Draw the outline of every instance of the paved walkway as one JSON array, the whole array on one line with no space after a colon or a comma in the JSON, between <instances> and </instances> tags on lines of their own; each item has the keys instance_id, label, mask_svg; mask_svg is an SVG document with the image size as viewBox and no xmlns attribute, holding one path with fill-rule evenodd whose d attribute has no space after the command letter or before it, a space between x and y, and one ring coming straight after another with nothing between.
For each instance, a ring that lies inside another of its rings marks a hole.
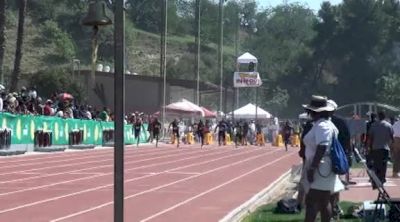
<instances>
[{"instance_id":1,"label":"paved walkway","mask_svg":"<svg viewBox=\"0 0 400 222\"><path fill-rule=\"evenodd\" d=\"M362 202L366 200L374 200L377 198L378 192L377 190L373 190L369 181L368 175L364 169L361 168L351 169L351 181L357 182L357 184L349 186L349 189L341 193L341 200L356 202ZM387 181L385 184L385 188L391 197L395 197L400 198L400 179L391 177L392 173L392 169L388 169L387 174Z\"/></svg>"}]
</instances>

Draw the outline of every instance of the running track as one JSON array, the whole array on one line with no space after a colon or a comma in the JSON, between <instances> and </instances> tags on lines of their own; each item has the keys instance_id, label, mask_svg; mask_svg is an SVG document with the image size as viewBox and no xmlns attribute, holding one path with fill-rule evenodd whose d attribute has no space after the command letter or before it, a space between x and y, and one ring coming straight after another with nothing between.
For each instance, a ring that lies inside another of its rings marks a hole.
<instances>
[{"instance_id":1,"label":"running track","mask_svg":"<svg viewBox=\"0 0 400 222\"><path fill-rule=\"evenodd\" d=\"M141 148L127 147L125 154L125 221L202 221L217 221L262 190L299 162L296 147L286 153L282 148L263 147L263 148L249 146L241 148L209 146L202 149L196 145L184 145L179 148L164 144L157 148L150 146ZM1 157L0 162L0 221L9 222L69 221L78 222L108 222L113 221L113 149L95 149L95 150L9 157Z\"/></svg>"}]
</instances>

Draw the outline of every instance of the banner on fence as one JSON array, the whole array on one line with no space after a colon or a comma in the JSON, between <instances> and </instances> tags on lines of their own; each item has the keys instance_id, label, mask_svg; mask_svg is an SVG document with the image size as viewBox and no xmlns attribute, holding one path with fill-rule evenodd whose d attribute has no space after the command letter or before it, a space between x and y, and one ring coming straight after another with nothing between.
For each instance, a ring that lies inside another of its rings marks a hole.
<instances>
[{"instance_id":1,"label":"banner on fence","mask_svg":"<svg viewBox=\"0 0 400 222\"><path fill-rule=\"evenodd\" d=\"M15 115L8 113L0 113L0 123L2 128L7 128L11 129L11 140L12 144L34 144L34 139L35 131L40 130L48 131L52 132L52 140L54 145L68 145L69 141L69 133L75 130L83 130L84 133L83 144L92 145L90 144L101 145L103 141L103 130L110 129L114 129L114 122L106 122L90 120L70 119L66 119L55 117L23 115ZM125 137L125 144L135 144L136 140L133 135L132 129L132 125L125 125L125 129L124 133ZM143 129L139 137L141 143L146 142L149 134L146 130ZM147 129L147 124L145 124L144 129Z\"/></svg>"}]
</instances>

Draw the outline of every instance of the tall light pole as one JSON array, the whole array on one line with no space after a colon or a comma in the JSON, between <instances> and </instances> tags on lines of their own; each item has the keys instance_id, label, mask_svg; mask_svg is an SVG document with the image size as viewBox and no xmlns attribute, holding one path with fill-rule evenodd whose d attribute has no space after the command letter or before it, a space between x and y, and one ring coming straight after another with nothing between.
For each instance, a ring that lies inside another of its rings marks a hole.
<instances>
[{"instance_id":1,"label":"tall light pole","mask_svg":"<svg viewBox=\"0 0 400 222\"><path fill-rule=\"evenodd\" d=\"M115 144L114 151L114 222L124 222L124 139L125 95L125 35L124 27L125 23L125 19L124 0L114 0L115 6L114 19L115 23L114 28L114 62L115 66L114 89L114 107L115 113L114 128L115 132L114 143Z\"/></svg>"},{"instance_id":2,"label":"tall light pole","mask_svg":"<svg viewBox=\"0 0 400 222\"><path fill-rule=\"evenodd\" d=\"M235 37L235 52L236 58L239 57L240 49L240 29L242 21L244 17L244 14L239 12L240 9L238 7L237 19L238 19L237 21ZM236 107L234 108L238 109L240 105L239 103L239 99L240 95L239 88L236 88Z\"/></svg>"},{"instance_id":3,"label":"tall light pole","mask_svg":"<svg viewBox=\"0 0 400 222\"><path fill-rule=\"evenodd\" d=\"M196 96L196 104L199 105L200 103L200 75L199 71L200 67L200 47L201 21L201 0L196 0L196 17L197 25L196 23L197 28L196 43L197 47L196 54Z\"/></svg>"},{"instance_id":4,"label":"tall light pole","mask_svg":"<svg viewBox=\"0 0 400 222\"><path fill-rule=\"evenodd\" d=\"M218 65L220 77L220 96L219 107L219 111L222 111L223 107L222 105L223 101L223 16L223 11L224 1L226 0L220 0L219 3L219 23L218 21L219 29L218 56Z\"/></svg>"},{"instance_id":5,"label":"tall light pole","mask_svg":"<svg viewBox=\"0 0 400 222\"><path fill-rule=\"evenodd\" d=\"M161 0L162 1L161 18L162 22L161 23L161 41L160 70L161 75L163 78L163 99L162 116L162 120L163 124L165 124L166 118L166 75L166 57L167 43L166 39L167 35L168 28L167 30L168 18L168 0ZM163 136L164 137L165 136L165 132L164 131Z\"/></svg>"}]
</instances>

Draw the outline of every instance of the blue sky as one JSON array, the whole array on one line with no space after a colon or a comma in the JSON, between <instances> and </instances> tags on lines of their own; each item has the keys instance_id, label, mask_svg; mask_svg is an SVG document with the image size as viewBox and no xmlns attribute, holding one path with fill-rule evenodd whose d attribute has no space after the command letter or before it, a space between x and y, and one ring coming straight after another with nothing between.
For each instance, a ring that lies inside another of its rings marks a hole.
<instances>
[{"instance_id":1,"label":"blue sky","mask_svg":"<svg viewBox=\"0 0 400 222\"><path fill-rule=\"evenodd\" d=\"M288 0L285 2L292 3L297 2L306 4L307 5L312 9L316 11L318 11L320 7L321 3L325 0ZM257 0L257 1L261 7L274 6L281 4L285 1L282 0ZM342 0L330 0L331 4L333 4L334 5L342 2Z\"/></svg>"}]
</instances>

